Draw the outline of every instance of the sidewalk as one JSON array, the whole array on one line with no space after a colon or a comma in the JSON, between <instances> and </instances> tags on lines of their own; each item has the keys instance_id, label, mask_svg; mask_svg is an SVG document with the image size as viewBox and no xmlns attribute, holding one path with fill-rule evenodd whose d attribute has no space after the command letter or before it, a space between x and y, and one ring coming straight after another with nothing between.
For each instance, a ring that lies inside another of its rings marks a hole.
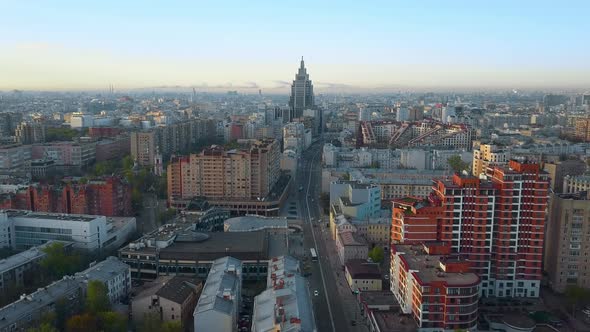
<instances>
[{"instance_id":1,"label":"sidewalk","mask_svg":"<svg viewBox=\"0 0 590 332\"><path fill-rule=\"evenodd\" d=\"M342 271L342 266L339 259L334 241L330 238L328 230L325 226L325 222L321 222L321 237L326 248L331 270L337 283L338 292L342 302L348 324L354 319L356 322L356 326L349 325L349 330L359 332L368 332L369 330L365 323L365 319L361 314L359 304L355 295L351 291L346 280L344 271ZM325 216L321 211L322 220L325 220Z\"/></svg>"}]
</instances>

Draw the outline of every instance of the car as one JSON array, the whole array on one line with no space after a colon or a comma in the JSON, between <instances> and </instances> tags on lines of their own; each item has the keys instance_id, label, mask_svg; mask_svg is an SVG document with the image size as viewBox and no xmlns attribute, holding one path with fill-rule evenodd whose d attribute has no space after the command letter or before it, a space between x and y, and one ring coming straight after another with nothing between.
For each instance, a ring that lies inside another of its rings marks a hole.
<instances>
[{"instance_id":1,"label":"car","mask_svg":"<svg viewBox=\"0 0 590 332\"><path fill-rule=\"evenodd\" d=\"M314 296L319 296L319 294L318 290L314 290Z\"/></svg>"},{"instance_id":2,"label":"car","mask_svg":"<svg viewBox=\"0 0 590 332\"><path fill-rule=\"evenodd\" d=\"M389 280L389 275L385 275L384 278L387 280Z\"/></svg>"},{"instance_id":3,"label":"car","mask_svg":"<svg viewBox=\"0 0 590 332\"><path fill-rule=\"evenodd\" d=\"M351 326L356 326L356 321L355 320L351 320Z\"/></svg>"},{"instance_id":4,"label":"car","mask_svg":"<svg viewBox=\"0 0 590 332\"><path fill-rule=\"evenodd\" d=\"M299 189L299 191L303 191L303 186L300 186Z\"/></svg>"}]
</instances>

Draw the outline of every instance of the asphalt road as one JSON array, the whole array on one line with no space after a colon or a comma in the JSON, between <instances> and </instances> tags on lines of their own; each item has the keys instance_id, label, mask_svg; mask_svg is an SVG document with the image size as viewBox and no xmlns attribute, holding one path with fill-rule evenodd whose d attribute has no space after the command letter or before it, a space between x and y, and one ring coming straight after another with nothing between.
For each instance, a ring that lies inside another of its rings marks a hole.
<instances>
[{"instance_id":1,"label":"asphalt road","mask_svg":"<svg viewBox=\"0 0 590 332\"><path fill-rule=\"evenodd\" d=\"M328 251L321 235L321 228L326 226L326 221L318 222L320 215L318 202L321 190L321 142L316 142L304 154L298 167L299 173L297 177L297 188L303 187L303 190L297 191L301 217L304 221L304 245L308 257L310 248L315 248L319 257L319 262L307 262L311 267L310 271L312 275L308 278L316 322L318 331L323 332L349 331L350 320L346 317L332 268L327 259ZM318 296L313 295L317 289Z\"/></svg>"}]
</instances>

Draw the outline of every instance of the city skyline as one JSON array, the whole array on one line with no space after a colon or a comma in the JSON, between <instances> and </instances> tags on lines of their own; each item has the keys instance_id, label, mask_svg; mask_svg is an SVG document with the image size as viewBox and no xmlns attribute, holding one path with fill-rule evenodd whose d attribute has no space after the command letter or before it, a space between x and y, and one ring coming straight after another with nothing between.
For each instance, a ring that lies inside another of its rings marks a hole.
<instances>
[{"instance_id":1,"label":"city skyline","mask_svg":"<svg viewBox=\"0 0 590 332\"><path fill-rule=\"evenodd\" d=\"M64 0L50 4L16 2L5 4L5 12L15 14L6 16L0 25L5 33L0 49L0 90L20 89L39 90L88 90L105 89L112 83L117 89L152 88L167 86L195 87L201 91L227 89L256 93L260 89L272 92L288 92L294 64L304 55L318 91L386 91L407 88L457 88L474 89L497 88L586 89L590 84L590 65L584 60L589 49L583 41L590 24L584 17L590 5L581 1L571 1L565 6L558 7L547 1L499 2L489 7L483 4L460 1L442 4L430 0L412 5L397 3L375 3L369 7L361 3L345 5L299 3L278 5L268 2L258 2L245 9L237 3L195 4L168 3L164 6L143 6L138 2L115 3L107 1L82 8ZM292 19L304 15L304 23Z\"/></svg>"}]
</instances>

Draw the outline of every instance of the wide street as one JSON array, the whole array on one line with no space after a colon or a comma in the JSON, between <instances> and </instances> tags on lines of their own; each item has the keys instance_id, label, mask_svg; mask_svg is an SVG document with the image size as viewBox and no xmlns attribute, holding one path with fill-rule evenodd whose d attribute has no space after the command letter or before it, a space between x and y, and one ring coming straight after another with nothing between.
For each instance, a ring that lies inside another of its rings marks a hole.
<instances>
[{"instance_id":1,"label":"wide street","mask_svg":"<svg viewBox=\"0 0 590 332\"><path fill-rule=\"evenodd\" d=\"M298 204L301 218L304 222L304 248L308 258L306 262L310 267L311 276L308 277L315 317L318 331L363 331L362 327L358 326L352 327L350 322L357 317L355 305L350 304L353 295L349 293L346 299L344 299L342 289L348 287L343 282L343 272L334 268L337 257L327 257L330 255L335 256L333 245L326 243L327 233L327 220L321 220L321 215L318 203L321 191L321 155L322 143L320 141L313 144L302 156L298 170L295 186L298 190ZM319 262L313 262L309 259L310 253L310 248L315 248L319 257ZM313 295L315 291L319 292L317 296Z\"/></svg>"}]
</instances>

